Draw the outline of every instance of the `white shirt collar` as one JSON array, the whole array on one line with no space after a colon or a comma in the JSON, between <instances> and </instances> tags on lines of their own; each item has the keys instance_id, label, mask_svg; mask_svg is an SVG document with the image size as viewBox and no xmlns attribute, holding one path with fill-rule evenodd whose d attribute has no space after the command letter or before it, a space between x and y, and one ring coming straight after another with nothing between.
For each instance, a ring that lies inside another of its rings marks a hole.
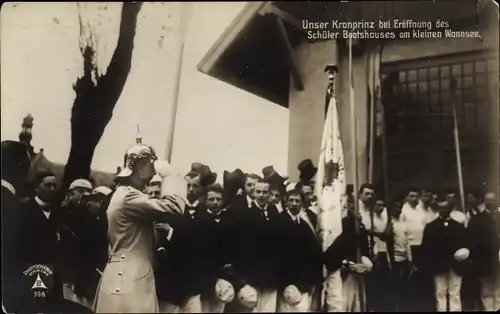
<instances>
[{"instance_id":1,"label":"white shirt collar","mask_svg":"<svg viewBox=\"0 0 500 314\"><path fill-rule=\"evenodd\" d=\"M225 210L224 208L222 209L217 213L214 212L207 208L207 212L211 215L217 217L219 217Z\"/></svg>"},{"instance_id":2,"label":"white shirt collar","mask_svg":"<svg viewBox=\"0 0 500 314\"><path fill-rule=\"evenodd\" d=\"M45 202L38 197L39 196L35 196L35 198L34 199L37 204L42 207L48 207L49 205L49 203Z\"/></svg>"},{"instance_id":3,"label":"white shirt collar","mask_svg":"<svg viewBox=\"0 0 500 314\"><path fill-rule=\"evenodd\" d=\"M199 199L198 199L192 203L189 202L189 200L186 200L188 206L191 207L197 207L199 204Z\"/></svg>"},{"instance_id":4,"label":"white shirt collar","mask_svg":"<svg viewBox=\"0 0 500 314\"><path fill-rule=\"evenodd\" d=\"M12 195L16 195L16 190L12 184L7 181L6 182L3 178L1 181L1 185L11 192Z\"/></svg>"},{"instance_id":5,"label":"white shirt collar","mask_svg":"<svg viewBox=\"0 0 500 314\"><path fill-rule=\"evenodd\" d=\"M307 208L307 209L317 215L318 215L318 208L317 204L313 204L311 205Z\"/></svg>"},{"instance_id":6,"label":"white shirt collar","mask_svg":"<svg viewBox=\"0 0 500 314\"><path fill-rule=\"evenodd\" d=\"M369 212L369 210L365 204L366 203L363 203L360 199L358 202L359 209L360 211Z\"/></svg>"},{"instance_id":7,"label":"white shirt collar","mask_svg":"<svg viewBox=\"0 0 500 314\"><path fill-rule=\"evenodd\" d=\"M404 202L406 203L402 206L412 210L414 210L418 209L418 203L417 206L413 207L407 202Z\"/></svg>"},{"instance_id":8,"label":"white shirt collar","mask_svg":"<svg viewBox=\"0 0 500 314\"><path fill-rule=\"evenodd\" d=\"M280 214L283 210L283 208L281 202L279 202L275 204L275 206Z\"/></svg>"},{"instance_id":9,"label":"white shirt collar","mask_svg":"<svg viewBox=\"0 0 500 314\"><path fill-rule=\"evenodd\" d=\"M261 210L267 210L268 206L268 204L267 204L263 207L262 207L256 202L254 202L255 206Z\"/></svg>"},{"instance_id":10,"label":"white shirt collar","mask_svg":"<svg viewBox=\"0 0 500 314\"><path fill-rule=\"evenodd\" d=\"M287 210L288 214L291 218L293 221L298 222L300 221L300 211L297 215L293 215L289 210Z\"/></svg>"},{"instance_id":11,"label":"white shirt collar","mask_svg":"<svg viewBox=\"0 0 500 314\"><path fill-rule=\"evenodd\" d=\"M246 195L245 198L246 196L247 203L249 208L251 208L251 207L254 202L252 198L250 196Z\"/></svg>"},{"instance_id":12,"label":"white shirt collar","mask_svg":"<svg viewBox=\"0 0 500 314\"><path fill-rule=\"evenodd\" d=\"M50 208L49 207L49 203L47 203L42 200L37 196L35 196L34 201L41 207L49 208L48 209L48 211L46 211L42 210L42 212L47 219L49 219L51 214Z\"/></svg>"}]
</instances>

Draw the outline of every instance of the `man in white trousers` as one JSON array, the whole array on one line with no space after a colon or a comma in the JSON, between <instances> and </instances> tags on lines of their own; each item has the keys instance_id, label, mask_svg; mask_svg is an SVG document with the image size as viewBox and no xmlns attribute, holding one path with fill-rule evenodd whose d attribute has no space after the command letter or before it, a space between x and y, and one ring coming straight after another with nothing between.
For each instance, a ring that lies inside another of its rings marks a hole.
<instances>
[{"instance_id":1,"label":"man in white trousers","mask_svg":"<svg viewBox=\"0 0 500 314\"><path fill-rule=\"evenodd\" d=\"M470 252L467 247L467 234L464 225L451 218L450 215L454 205L443 202L438 205L440 216L425 226L421 247L422 265L426 271L433 275L435 291L436 308L438 312L451 311L461 311L462 307L460 294L462 279Z\"/></svg>"},{"instance_id":2,"label":"man in white trousers","mask_svg":"<svg viewBox=\"0 0 500 314\"><path fill-rule=\"evenodd\" d=\"M328 272L326 280L326 287L325 310L328 312L361 312L361 298L367 299L364 297L365 291L361 289L364 280L363 275L371 271L373 264L369 258L369 248L367 232L360 220L360 233L357 234L355 228L355 219L361 220L360 216L356 216L351 203L344 212L345 217L342 220L342 232L325 252L324 262ZM357 250L361 249L361 261L357 263Z\"/></svg>"}]
</instances>

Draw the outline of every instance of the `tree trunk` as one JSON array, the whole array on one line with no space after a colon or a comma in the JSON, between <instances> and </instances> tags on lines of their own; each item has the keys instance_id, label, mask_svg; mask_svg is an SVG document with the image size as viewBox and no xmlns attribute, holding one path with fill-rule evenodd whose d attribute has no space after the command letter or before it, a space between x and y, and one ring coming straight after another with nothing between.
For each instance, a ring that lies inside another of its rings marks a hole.
<instances>
[{"instance_id":1,"label":"tree trunk","mask_svg":"<svg viewBox=\"0 0 500 314\"><path fill-rule=\"evenodd\" d=\"M92 72L97 73L91 62L95 53L94 48L87 45L83 50L84 64L84 75L75 82L74 88L76 95L72 109L71 122L71 149L64 171L62 191L65 191L72 181L79 178L90 179L90 169L95 149L112 115L113 110L122 92L130 70L137 20L137 15L141 7L141 3L132 3L124 2L121 13L120 31L117 45L105 75L96 77L97 84L92 83Z\"/></svg>"}]
</instances>

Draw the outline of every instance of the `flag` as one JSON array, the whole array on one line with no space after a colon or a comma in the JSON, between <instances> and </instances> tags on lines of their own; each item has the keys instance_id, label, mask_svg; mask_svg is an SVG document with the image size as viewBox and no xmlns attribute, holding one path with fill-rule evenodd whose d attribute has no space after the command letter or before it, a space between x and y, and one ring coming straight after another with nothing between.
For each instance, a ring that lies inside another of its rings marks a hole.
<instances>
[{"instance_id":1,"label":"flag","mask_svg":"<svg viewBox=\"0 0 500 314\"><path fill-rule=\"evenodd\" d=\"M331 83L327 93L329 93L329 102L326 119L322 136L321 147L316 180L315 193L318 198L318 216L319 236L322 246L324 252L342 232L342 211L345 201L345 175L344 160L342 142L340 136L339 118L336 104L336 100L333 94L333 84Z\"/></svg>"}]
</instances>

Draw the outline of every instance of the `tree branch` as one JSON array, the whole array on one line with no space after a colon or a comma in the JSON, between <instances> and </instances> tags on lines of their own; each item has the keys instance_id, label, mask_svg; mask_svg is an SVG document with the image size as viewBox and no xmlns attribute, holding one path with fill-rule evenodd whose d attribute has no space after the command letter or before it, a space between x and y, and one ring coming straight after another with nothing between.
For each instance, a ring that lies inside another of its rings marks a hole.
<instances>
[{"instance_id":1,"label":"tree branch","mask_svg":"<svg viewBox=\"0 0 500 314\"><path fill-rule=\"evenodd\" d=\"M78 79L73 87L76 95L72 109L71 124L71 148L69 157L65 168L62 191L64 192L72 181L78 178L90 178L90 168L95 149L112 115L113 110L122 92L131 68L131 62L134 44L137 15L142 5L138 3L124 3L122 7L119 38L107 72L97 80L97 86L92 83L92 72L96 70L92 61L95 54L95 50L88 41L85 42L85 46L81 48L84 61L84 76ZM83 25L80 14L80 26L83 31ZM89 38L81 37L87 40Z\"/></svg>"},{"instance_id":2,"label":"tree branch","mask_svg":"<svg viewBox=\"0 0 500 314\"><path fill-rule=\"evenodd\" d=\"M105 75L100 78L99 88L108 89L106 104L111 104L117 102L122 92L129 73L131 68L132 55L136 30L137 18L138 13L142 7L142 3L134 3L124 2L122 7L120 28L120 32L116 48L113 55ZM102 108L111 114L113 108Z\"/></svg>"}]
</instances>

